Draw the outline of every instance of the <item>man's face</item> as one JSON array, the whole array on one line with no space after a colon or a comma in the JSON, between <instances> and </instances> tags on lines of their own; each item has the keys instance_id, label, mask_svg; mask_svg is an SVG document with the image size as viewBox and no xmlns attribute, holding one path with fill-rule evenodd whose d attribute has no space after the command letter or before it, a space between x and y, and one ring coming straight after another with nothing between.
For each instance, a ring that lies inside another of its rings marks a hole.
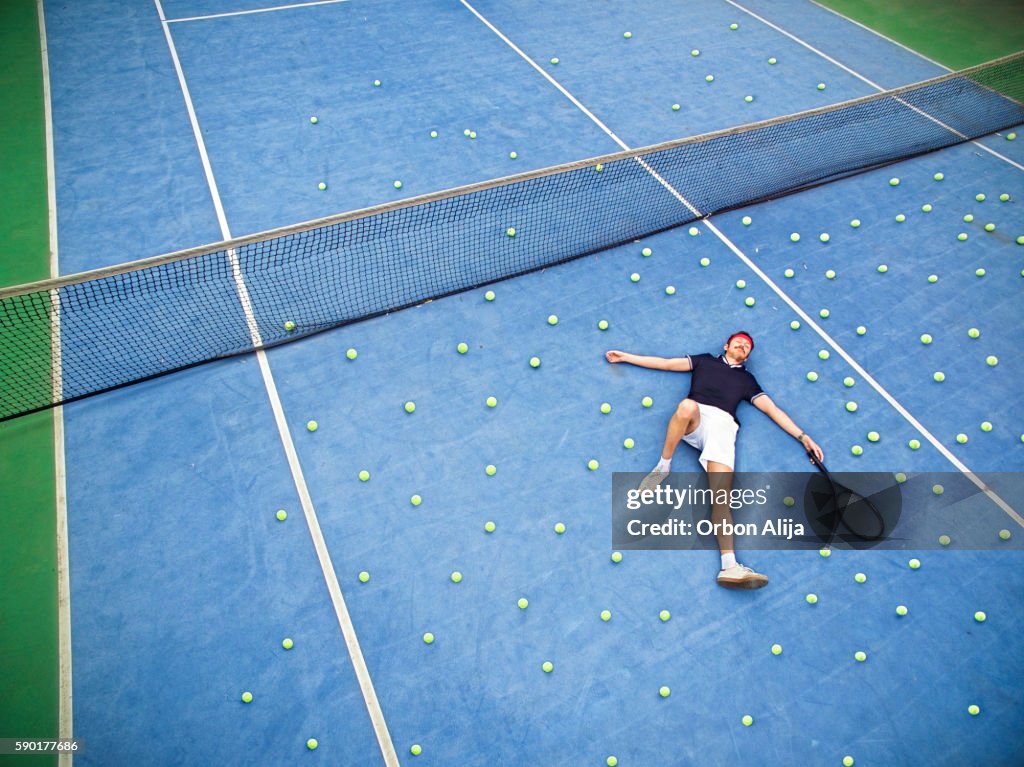
<instances>
[{"instance_id":1,"label":"man's face","mask_svg":"<svg viewBox=\"0 0 1024 767\"><path fill-rule=\"evenodd\" d=\"M751 352L751 344L746 338L740 337L736 337L729 341L725 348L726 354L734 360L738 362L743 362L748 358Z\"/></svg>"}]
</instances>

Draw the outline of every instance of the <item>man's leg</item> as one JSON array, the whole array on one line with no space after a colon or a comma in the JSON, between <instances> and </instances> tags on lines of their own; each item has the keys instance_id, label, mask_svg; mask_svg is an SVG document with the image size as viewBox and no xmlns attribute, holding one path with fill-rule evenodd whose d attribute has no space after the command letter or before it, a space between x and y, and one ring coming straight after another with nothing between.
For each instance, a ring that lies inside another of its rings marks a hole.
<instances>
[{"instance_id":1,"label":"man's leg","mask_svg":"<svg viewBox=\"0 0 1024 767\"><path fill-rule=\"evenodd\" d=\"M762 587L768 583L767 577L737 563L735 556L733 537L730 532L725 532L725 528L733 525L733 519L728 501L724 502L712 502L711 520L715 527L721 558L722 568L717 579L718 584L730 588L754 589ZM707 466L709 486L714 492L714 497L728 498L732 487L733 468L725 464L709 460Z\"/></svg>"},{"instance_id":2,"label":"man's leg","mask_svg":"<svg viewBox=\"0 0 1024 767\"><path fill-rule=\"evenodd\" d=\"M684 436L693 432L700 425L700 412L696 402L688 398L679 403L668 424L661 458L655 468L645 477L640 486L640 490L654 489L671 471L671 461L676 448Z\"/></svg>"}]
</instances>

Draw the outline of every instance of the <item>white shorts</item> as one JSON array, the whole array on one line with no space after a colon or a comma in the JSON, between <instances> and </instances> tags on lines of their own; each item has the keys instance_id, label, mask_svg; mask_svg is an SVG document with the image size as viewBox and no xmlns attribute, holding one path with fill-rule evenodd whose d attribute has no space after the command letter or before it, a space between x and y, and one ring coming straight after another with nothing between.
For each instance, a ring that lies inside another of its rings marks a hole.
<instances>
[{"instance_id":1,"label":"white shorts","mask_svg":"<svg viewBox=\"0 0 1024 767\"><path fill-rule=\"evenodd\" d=\"M706 471L708 460L723 464L731 468L735 468L735 442L739 426L730 414L714 406L698 403L700 422L696 429L683 437L682 441L700 451L699 462Z\"/></svg>"}]
</instances>

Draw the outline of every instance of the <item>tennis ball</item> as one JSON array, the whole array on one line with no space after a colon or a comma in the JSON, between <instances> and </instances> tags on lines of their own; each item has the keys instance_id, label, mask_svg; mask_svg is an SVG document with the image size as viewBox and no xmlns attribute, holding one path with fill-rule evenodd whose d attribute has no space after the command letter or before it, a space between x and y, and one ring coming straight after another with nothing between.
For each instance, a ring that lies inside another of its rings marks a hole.
<instances>
[{"instance_id":1,"label":"tennis ball","mask_svg":"<svg viewBox=\"0 0 1024 767\"><path fill-rule=\"evenodd\" d=\"M394 188L399 189L401 189L403 185L401 181L396 179L393 183Z\"/></svg>"},{"instance_id":2,"label":"tennis ball","mask_svg":"<svg viewBox=\"0 0 1024 767\"><path fill-rule=\"evenodd\" d=\"M559 63L559 59L556 57L554 57L550 59L550 63L553 65L557 65Z\"/></svg>"},{"instance_id":3,"label":"tennis ball","mask_svg":"<svg viewBox=\"0 0 1024 767\"><path fill-rule=\"evenodd\" d=\"M606 759L606 763L607 767L617 767L618 763L617 759L613 754Z\"/></svg>"},{"instance_id":4,"label":"tennis ball","mask_svg":"<svg viewBox=\"0 0 1024 767\"><path fill-rule=\"evenodd\" d=\"M842 758L843 767L853 767L854 763L854 759L851 755L847 755Z\"/></svg>"},{"instance_id":5,"label":"tennis ball","mask_svg":"<svg viewBox=\"0 0 1024 767\"><path fill-rule=\"evenodd\" d=\"M320 182L318 185L318 189L322 191L326 190L327 186L325 182Z\"/></svg>"},{"instance_id":6,"label":"tennis ball","mask_svg":"<svg viewBox=\"0 0 1024 767\"><path fill-rule=\"evenodd\" d=\"M830 316L830 312L831 311L826 308L824 308L819 311L819 315L821 319L826 319Z\"/></svg>"},{"instance_id":7,"label":"tennis ball","mask_svg":"<svg viewBox=\"0 0 1024 767\"><path fill-rule=\"evenodd\" d=\"M375 87L380 87L381 85L381 81L378 79L373 81L375 82L373 83Z\"/></svg>"},{"instance_id":8,"label":"tennis ball","mask_svg":"<svg viewBox=\"0 0 1024 767\"><path fill-rule=\"evenodd\" d=\"M516 151L511 151L509 154L510 159L514 159L513 160L517 159L518 155Z\"/></svg>"},{"instance_id":9,"label":"tennis ball","mask_svg":"<svg viewBox=\"0 0 1024 767\"><path fill-rule=\"evenodd\" d=\"M819 555L823 558L829 558L832 553L831 549L827 548L820 548L819 551Z\"/></svg>"},{"instance_id":10,"label":"tennis ball","mask_svg":"<svg viewBox=\"0 0 1024 767\"><path fill-rule=\"evenodd\" d=\"M826 87L825 83L818 83L817 86L817 90L821 91L825 89Z\"/></svg>"},{"instance_id":11,"label":"tennis ball","mask_svg":"<svg viewBox=\"0 0 1024 767\"><path fill-rule=\"evenodd\" d=\"M653 252L651 248L647 247L646 247L641 250L641 255L645 257L649 257L651 256Z\"/></svg>"},{"instance_id":12,"label":"tennis ball","mask_svg":"<svg viewBox=\"0 0 1024 767\"><path fill-rule=\"evenodd\" d=\"M797 320L793 320L790 324L790 328L793 330L798 330L801 326L800 322Z\"/></svg>"},{"instance_id":13,"label":"tennis ball","mask_svg":"<svg viewBox=\"0 0 1024 767\"><path fill-rule=\"evenodd\" d=\"M800 234L795 232L793 232L790 236L790 240L793 242L798 242L800 239Z\"/></svg>"},{"instance_id":14,"label":"tennis ball","mask_svg":"<svg viewBox=\"0 0 1024 767\"><path fill-rule=\"evenodd\" d=\"M751 103L754 99L752 95L748 95L744 97L744 101L747 103Z\"/></svg>"},{"instance_id":15,"label":"tennis ball","mask_svg":"<svg viewBox=\"0 0 1024 767\"><path fill-rule=\"evenodd\" d=\"M905 222L906 218L905 214L896 214L895 220L896 222L901 223Z\"/></svg>"},{"instance_id":16,"label":"tennis ball","mask_svg":"<svg viewBox=\"0 0 1024 767\"><path fill-rule=\"evenodd\" d=\"M698 236L699 234L699 230L697 227L693 226L688 229L688 234L691 236Z\"/></svg>"},{"instance_id":17,"label":"tennis ball","mask_svg":"<svg viewBox=\"0 0 1024 767\"><path fill-rule=\"evenodd\" d=\"M1011 141L1016 139L1017 138L1017 134L1015 132L1011 132L1006 135L1006 140L1010 140Z\"/></svg>"},{"instance_id":18,"label":"tennis ball","mask_svg":"<svg viewBox=\"0 0 1024 767\"><path fill-rule=\"evenodd\" d=\"M859 456L863 454L863 450L862 446L858 445L853 445L851 448L851 453L856 456Z\"/></svg>"},{"instance_id":19,"label":"tennis ball","mask_svg":"<svg viewBox=\"0 0 1024 767\"><path fill-rule=\"evenodd\" d=\"M913 558L909 560L908 564L911 569L915 570L921 568L921 561L915 558Z\"/></svg>"},{"instance_id":20,"label":"tennis ball","mask_svg":"<svg viewBox=\"0 0 1024 767\"><path fill-rule=\"evenodd\" d=\"M795 505L795 499L790 496L786 496L783 500L784 506L791 507Z\"/></svg>"},{"instance_id":21,"label":"tennis ball","mask_svg":"<svg viewBox=\"0 0 1024 767\"><path fill-rule=\"evenodd\" d=\"M794 270L791 268L787 268L784 272L784 276L787 278L792 278L796 275L795 274Z\"/></svg>"},{"instance_id":22,"label":"tennis ball","mask_svg":"<svg viewBox=\"0 0 1024 767\"><path fill-rule=\"evenodd\" d=\"M998 359L995 355L991 355L986 358L986 364L989 366L996 366L998 363Z\"/></svg>"},{"instance_id":23,"label":"tennis ball","mask_svg":"<svg viewBox=\"0 0 1024 767\"><path fill-rule=\"evenodd\" d=\"M752 220L750 216L744 216L741 220L742 224L745 226L749 226L752 222Z\"/></svg>"},{"instance_id":24,"label":"tennis ball","mask_svg":"<svg viewBox=\"0 0 1024 767\"><path fill-rule=\"evenodd\" d=\"M496 529L496 524L492 521L487 521L484 526L485 532L489 533L493 533Z\"/></svg>"},{"instance_id":25,"label":"tennis ball","mask_svg":"<svg viewBox=\"0 0 1024 767\"><path fill-rule=\"evenodd\" d=\"M370 472L366 470L361 470L358 475L359 480L365 482L370 479Z\"/></svg>"},{"instance_id":26,"label":"tennis ball","mask_svg":"<svg viewBox=\"0 0 1024 767\"><path fill-rule=\"evenodd\" d=\"M916 439L911 439L908 443L909 449L916 450L920 449L921 445L920 441Z\"/></svg>"},{"instance_id":27,"label":"tennis ball","mask_svg":"<svg viewBox=\"0 0 1024 767\"><path fill-rule=\"evenodd\" d=\"M902 617L908 615L908 608L904 605L898 605L895 610L898 616Z\"/></svg>"},{"instance_id":28,"label":"tennis ball","mask_svg":"<svg viewBox=\"0 0 1024 767\"><path fill-rule=\"evenodd\" d=\"M814 371L809 371L806 376L807 380L811 382L817 382L819 375Z\"/></svg>"},{"instance_id":29,"label":"tennis ball","mask_svg":"<svg viewBox=\"0 0 1024 767\"><path fill-rule=\"evenodd\" d=\"M452 582L457 584L461 582L463 578L462 572L457 571L451 572L450 578Z\"/></svg>"},{"instance_id":30,"label":"tennis ball","mask_svg":"<svg viewBox=\"0 0 1024 767\"><path fill-rule=\"evenodd\" d=\"M606 402L601 404L600 409L601 414L609 414L612 410L612 406Z\"/></svg>"},{"instance_id":31,"label":"tennis ball","mask_svg":"<svg viewBox=\"0 0 1024 767\"><path fill-rule=\"evenodd\" d=\"M659 617L662 622L666 622L670 620L671 616L670 612L667 610L660 610Z\"/></svg>"},{"instance_id":32,"label":"tennis ball","mask_svg":"<svg viewBox=\"0 0 1024 767\"><path fill-rule=\"evenodd\" d=\"M659 695L663 698L666 698L670 696L671 692L670 688L667 686L662 686L659 691Z\"/></svg>"},{"instance_id":33,"label":"tennis ball","mask_svg":"<svg viewBox=\"0 0 1024 767\"><path fill-rule=\"evenodd\" d=\"M870 431L867 435L867 439L871 442L878 442L880 439L880 434L876 431Z\"/></svg>"},{"instance_id":34,"label":"tennis ball","mask_svg":"<svg viewBox=\"0 0 1024 767\"><path fill-rule=\"evenodd\" d=\"M969 437L964 433L958 433L956 436L956 441L960 444L967 444Z\"/></svg>"},{"instance_id":35,"label":"tennis ball","mask_svg":"<svg viewBox=\"0 0 1024 767\"><path fill-rule=\"evenodd\" d=\"M494 292L489 290L484 295L485 300L490 302L495 300L496 296Z\"/></svg>"},{"instance_id":36,"label":"tennis ball","mask_svg":"<svg viewBox=\"0 0 1024 767\"><path fill-rule=\"evenodd\" d=\"M679 111L680 107L680 104L676 103L674 103L671 107L673 111Z\"/></svg>"},{"instance_id":37,"label":"tennis ball","mask_svg":"<svg viewBox=\"0 0 1024 767\"><path fill-rule=\"evenodd\" d=\"M932 488L933 494L938 495L942 495L944 492L944 487L940 484L935 484Z\"/></svg>"},{"instance_id":38,"label":"tennis ball","mask_svg":"<svg viewBox=\"0 0 1024 767\"><path fill-rule=\"evenodd\" d=\"M851 220L850 225L853 228L859 228L861 225L861 221L858 219L855 219Z\"/></svg>"},{"instance_id":39,"label":"tennis ball","mask_svg":"<svg viewBox=\"0 0 1024 767\"><path fill-rule=\"evenodd\" d=\"M739 25L736 23L731 23L729 27L731 31L732 30L737 30Z\"/></svg>"},{"instance_id":40,"label":"tennis ball","mask_svg":"<svg viewBox=\"0 0 1024 767\"><path fill-rule=\"evenodd\" d=\"M826 279L833 280L837 277L835 270L830 269L825 272Z\"/></svg>"},{"instance_id":41,"label":"tennis ball","mask_svg":"<svg viewBox=\"0 0 1024 767\"><path fill-rule=\"evenodd\" d=\"M889 185L892 186L898 186L900 183L900 179L896 177L894 177L889 180Z\"/></svg>"},{"instance_id":42,"label":"tennis ball","mask_svg":"<svg viewBox=\"0 0 1024 767\"><path fill-rule=\"evenodd\" d=\"M989 223L985 224L984 228L986 232L991 232L995 231L996 227L997 226L993 223Z\"/></svg>"},{"instance_id":43,"label":"tennis ball","mask_svg":"<svg viewBox=\"0 0 1024 767\"><path fill-rule=\"evenodd\" d=\"M541 365L541 361L539 357L534 356L530 358L529 363L532 368L537 368Z\"/></svg>"},{"instance_id":44,"label":"tennis ball","mask_svg":"<svg viewBox=\"0 0 1024 767\"><path fill-rule=\"evenodd\" d=\"M855 574L854 579L858 584L862 584L866 582L867 578L866 574L859 572Z\"/></svg>"},{"instance_id":45,"label":"tennis ball","mask_svg":"<svg viewBox=\"0 0 1024 767\"><path fill-rule=\"evenodd\" d=\"M967 233L962 232L957 235L957 239L960 241L965 241L969 238L968 237Z\"/></svg>"},{"instance_id":46,"label":"tennis ball","mask_svg":"<svg viewBox=\"0 0 1024 767\"><path fill-rule=\"evenodd\" d=\"M362 583L367 583L370 579L370 574L366 571L361 571L358 575L358 580Z\"/></svg>"},{"instance_id":47,"label":"tennis ball","mask_svg":"<svg viewBox=\"0 0 1024 767\"><path fill-rule=\"evenodd\" d=\"M318 428L318 424L315 420L311 420L307 422L306 427L309 432L315 432Z\"/></svg>"},{"instance_id":48,"label":"tennis ball","mask_svg":"<svg viewBox=\"0 0 1024 767\"><path fill-rule=\"evenodd\" d=\"M497 398L493 396L489 396L486 400L486 404L489 408L493 408L497 406L498 402Z\"/></svg>"},{"instance_id":49,"label":"tennis ball","mask_svg":"<svg viewBox=\"0 0 1024 767\"><path fill-rule=\"evenodd\" d=\"M944 175L942 172L938 172L934 174L933 179L936 181L941 181L944 179Z\"/></svg>"},{"instance_id":50,"label":"tennis ball","mask_svg":"<svg viewBox=\"0 0 1024 767\"><path fill-rule=\"evenodd\" d=\"M951 538L947 535L944 534L939 536L938 542L943 546L948 546L951 542Z\"/></svg>"},{"instance_id":51,"label":"tennis ball","mask_svg":"<svg viewBox=\"0 0 1024 767\"><path fill-rule=\"evenodd\" d=\"M604 165L599 163L595 166L594 170L599 173L603 171L604 167L602 166Z\"/></svg>"},{"instance_id":52,"label":"tennis ball","mask_svg":"<svg viewBox=\"0 0 1024 767\"><path fill-rule=\"evenodd\" d=\"M665 293L670 296L674 295L676 293L676 289L674 286L670 285L665 287Z\"/></svg>"},{"instance_id":53,"label":"tennis ball","mask_svg":"<svg viewBox=\"0 0 1024 767\"><path fill-rule=\"evenodd\" d=\"M294 322L289 320L284 323L284 327L286 331L290 332L295 330L296 326Z\"/></svg>"},{"instance_id":54,"label":"tennis ball","mask_svg":"<svg viewBox=\"0 0 1024 767\"><path fill-rule=\"evenodd\" d=\"M285 521L287 518L287 511L283 509L276 511L276 518L280 521Z\"/></svg>"},{"instance_id":55,"label":"tennis ball","mask_svg":"<svg viewBox=\"0 0 1024 767\"><path fill-rule=\"evenodd\" d=\"M438 132L436 131L431 131L430 136L432 138L437 138L438 136Z\"/></svg>"},{"instance_id":56,"label":"tennis ball","mask_svg":"<svg viewBox=\"0 0 1024 767\"><path fill-rule=\"evenodd\" d=\"M710 83L714 81L714 75L710 74L706 75L705 80Z\"/></svg>"},{"instance_id":57,"label":"tennis ball","mask_svg":"<svg viewBox=\"0 0 1024 767\"><path fill-rule=\"evenodd\" d=\"M897 482L901 484L907 481L907 475L902 472L897 472L894 476Z\"/></svg>"},{"instance_id":58,"label":"tennis ball","mask_svg":"<svg viewBox=\"0 0 1024 767\"><path fill-rule=\"evenodd\" d=\"M694 49L692 50L691 51L691 56L696 57L700 55L700 53L699 49Z\"/></svg>"},{"instance_id":59,"label":"tennis ball","mask_svg":"<svg viewBox=\"0 0 1024 767\"><path fill-rule=\"evenodd\" d=\"M357 350L353 348L349 348L346 352L346 357L350 360L354 360L357 358L358 354Z\"/></svg>"},{"instance_id":60,"label":"tennis ball","mask_svg":"<svg viewBox=\"0 0 1024 767\"><path fill-rule=\"evenodd\" d=\"M945 380L945 376L944 372L940 371L936 371L933 375L933 379L937 382L942 382Z\"/></svg>"},{"instance_id":61,"label":"tennis ball","mask_svg":"<svg viewBox=\"0 0 1024 767\"><path fill-rule=\"evenodd\" d=\"M705 257L702 257L699 262L702 267L706 267L710 265L711 262L709 258Z\"/></svg>"},{"instance_id":62,"label":"tennis ball","mask_svg":"<svg viewBox=\"0 0 1024 767\"><path fill-rule=\"evenodd\" d=\"M853 387L856 383L854 378L848 376L843 379L843 384L848 388Z\"/></svg>"},{"instance_id":63,"label":"tennis ball","mask_svg":"<svg viewBox=\"0 0 1024 767\"><path fill-rule=\"evenodd\" d=\"M470 131L469 138L474 140L478 137L475 131Z\"/></svg>"},{"instance_id":64,"label":"tennis ball","mask_svg":"<svg viewBox=\"0 0 1024 767\"><path fill-rule=\"evenodd\" d=\"M773 57L772 57L767 60L770 65L774 65L777 63L777 59Z\"/></svg>"},{"instance_id":65,"label":"tennis ball","mask_svg":"<svg viewBox=\"0 0 1024 767\"><path fill-rule=\"evenodd\" d=\"M462 354L466 354L469 349L468 345L464 342L460 342L457 346L458 353Z\"/></svg>"},{"instance_id":66,"label":"tennis ball","mask_svg":"<svg viewBox=\"0 0 1024 767\"><path fill-rule=\"evenodd\" d=\"M248 691L244 691L240 699L245 703L251 703L253 699L252 693Z\"/></svg>"},{"instance_id":67,"label":"tennis ball","mask_svg":"<svg viewBox=\"0 0 1024 767\"><path fill-rule=\"evenodd\" d=\"M413 744L410 749L410 753L414 756L418 756L422 754L422 747L418 744Z\"/></svg>"},{"instance_id":68,"label":"tennis ball","mask_svg":"<svg viewBox=\"0 0 1024 767\"><path fill-rule=\"evenodd\" d=\"M416 407L415 403L411 401L407 401L404 406L405 411L410 414L414 413Z\"/></svg>"},{"instance_id":69,"label":"tennis ball","mask_svg":"<svg viewBox=\"0 0 1024 767\"><path fill-rule=\"evenodd\" d=\"M781 654L783 650L782 646L779 644L773 644L771 647L772 654L777 656Z\"/></svg>"},{"instance_id":70,"label":"tennis ball","mask_svg":"<svg viewBox=\"0 0 1024 767\"><path fill-rule=\"evenodd\" d=\"M979 329L971 327L967 332L968 336L973 339L977 339L981 334Z\"/></svg>"},{"instance_id":71,"label":"tennis ball","mask_svg":"<svg viewBox=\"0 0 1024 767\"><path fill-rule=\"evenodd\" d=\"M626 438L623 443L623 446L627 449L632 449L635 445L635 441L631 438Z\"/></svg>"},{"instance_id":72,"label":"tennis ball","mask_svg":"<svg viewBox=\"0 0 1024 767\"><path fill-rule=\"evenodd\" d=\"M612 616L612 612L606 609L600 613L600 617L602 621L606 622L610 621Z\"/></svg>"},{"instance_id":73,"label":"tennis ball","mask_svg":"<svg viewBox=\"0 0 1024 767\"><path fill-rule=\"evenodd\" d=\"M885 264L880 264L877 268L877 272L885 274L888 270L888 266Z\"/></svg>"},{"instance_id":74,"label":"tennis ball","mask_svg":"<svg viewBox=\"0 0 1024 767\"><path fill-rule=\"evenodd\" d=\"M983 193L978 193L975 197L976 201L981 202L982 202L986 199L986 195Z\"/></svg>"},{"instance_id":75,"label":"tennis ball","mask_svg":"<svg viewBox=\"0 0 1024 767\"><path fill-rule=\"evenodd\" d=\"M600 320L597 325L598 329L603 331L608 329L609 325L608 320Z\"/></svg>"},{"instance_id":76,"label":"tennis ball","mask_svg":"<svg viewBox=\"0 0 1024 767\"><path fill-rule=\"evenodd\" d=\"M464 129L463 134L464 132L464 136L469 137L471 131L467 128L468 129Z\"/></svg>"},{"instance_id":77,"label":"tennis ball","mask_svg":"<svg viewBox=\"0 0 1024 767\"><path fill-rule=\"evenodd\" d=\"M548 316L547 323L552 326L556 325L558 322L558 317L553 314Z\"/></svg>"},{"instance_id":78,"label":"tennis ball","mask_svg":"<svg viewBox=\"0 0 1024 767\"><path fill-rule=\"evenodd\" d=\"M993 428L993 424L987 421L983 421L980 425L980 429L984 432L991 432Z\"/></svg>"},{"instance_id":79,"label":"tennis ball","mask_svg":"<svg viewBox=\"0 0 1024 767\"><path fill-rule=\"evenodd\" d=\"M628 31L623 33L624 38L629 39L632 37L632 33Z\"/></svg>"},{"instance_id":80,"label":"tennis ball","mask_svg":"<svg viewBox=\"0 0 1024 767\"><path fill-rule=\"evenodd\" d=\"M1001 202L1006 202L1010 200L1010 195L1007 193L1002 193L999 198Z\"/></svg>"},{"instance_id":81,"label":"tennis ball","mask_svg":"<svg viewBox=\"0 0 1024 767\"><path fill-rule=\"evenodd\" d=\"M318 122L318 117L314 115L309 118L311 124L317 124Z\"/></svg>"},{"instance_id":82,"label":"tennis ball","mask_svg":"<svg viewBox=\"0 0 1024 767\"><path fill-rule=\"evenodd\" d=\"M529 604L528 600L525 598L520 598L517 603L518 607L521 609L526 609Z\"/></svg>"},{"instance_id":83,"label":"tennis ball","mask_svg":"<svg viewBox=\"0 0 1024 767\"><path fill-rule=\"evenodd\" d=\"M985 612L981 611L977 611L974 615L975 621L980 623L985 621L987 617Z\"/></svg>"},{"instance_id":84,"label":"tennis ball","mask_svg":"<svg viewBox=\"0 0 1024 767\"><path fill-rule=\"evenodd\" d=\"M817 603L818 599L817 594L810 593L806 595L805 599L807 603L813 605Z\"/></svg>"},{"instance_id":85,"label":"tennis ball","mask_svg":"<svg viewBox=\"0 0 1024 767\"><path fill-rule=\"evenodd\" d=\"M830 354L828 350L823 349L818 352L819 359L823 360L827 360L830 358Z\"/></svg>"},{"instance_id":86,"label":"tennis ball","mask_svg":"<svg viewBox=\"0 0 1024 767\"><path fill-rule=\"evenodd\" d=\"M939 278L938 275L932 274L928 276L927 281L931 284L933 284L937 282Z\"/></svg>"},{"instance_id":87,"label":"tennis ball","mask_svg":"<svg viewBox=\"0 0 1024 767\"><path fill-rule=\"evenodd\" d=\"M311 738L307 740L306 745L309 750L316 750L318 746L318 742L315 738Z\"/></svg>"},{"instance_id":88,"label":"tennis ball","mask_svg":"<svg viewBox=\"0 0 1024 767\"><path fill-rule=\"evenodd\" d=\"M516 236L516 232L515 228L511 227L509 227L506 231L506 235L511 238Z\"/></svg>"},{"instance_id":89,"label":"tennis ball","mask_svg":"<svg viewBox=\"0 0 1024 767\"><path fill-rule=\"evenodd\" d=\"M755 305L756 301L757 300L753 297L747 297L744 302L747 307L752 307Z\"/></svg>"},{"instance_id":90,"label":"tennis ball","mask_svg":"<svg viewBox=\"0 0 1024 767\"><path fill-rule=\"evenodd\" d=\"M546 660L542 665L542 670L546 673L551 673L554 667L552 662Z\"/></svg>"},{"instance_id":91,"label":"tennis ball","mask_svg":"<svg viewBox=\"0 0 1024 767\"><path fill-rule=\"evenodd\" d=\"M612 562L617 564L621 562L623 557L621 552L616 551L612 553L611 558Z\"/></svg>"},{"instance_id":92,"label":"tennis ball","mask_svg":"<svg viewBox=\"0 0 1024 767\"><path fill-rule=\"evenodd\" d=\"M1005 541L1011 539L1011 534L1010 530L1006 529L1001 529L998 534L1000 539Z\"/></svg>"},{"instance_id":93,"label":"tennis ball","mask_svg":"<svg viewBox=\"0 0 1024 767\"><path fill-rule=\"evenodd\" d=\"M639 273L638 273L633 272L630 276L631 281L635 283L639 281L641 277L640 277Z\"/></svg>"},{"instance_id":94,"label":"tennis ball","mask_svg":"<svg viewBox=\"0 0 1024 767\"><path fill-rule=\"evenodd\" d=\"M746 286L746 281L741 279L736 281L735 286L735 287L739 289L744 289Z\"/></svg>"},{"instance_id":95,"label":"tennis ball","mask_svg":"<svg viewBox=\"0 0 1024 767\"><path fill-rule=\"evenodd\" d=\"M485 467L485 471L488 476L494 476L497 471L497 467L492 464L490 464Z\"/></svg>"},{"instance_id":96,"label":"tennis ball","mask_svg":"<svg viewBox=\"0 0 1024 767\"><path fill-rule=\"evenodd\" d=\"M292 649L294 647L294 643L292 639L287 637L283 639L282 644L283 649L288 650Z\"/></svg>"},{"instance_id":97,"label":"tennis ball","mask_svg":"<svg viewBox=\"0 0 1024 767\"><path fill-rule=\"evenodd\" d=\"M859 662L863 662L867 660L867 654L863 651L857 651L854 655L855 660Z\"/></svg>"},{"instance_id":98,"label":"tennis ball","mask_svg":"<svg viewBox=\"0 0 1024 767\"><path fill-rule=\"evenodd\" d=\"M642 407L648 408L652 407L653 403L653 399L649 396L645 396L641 401Z\"/></svg>"},{"instance_id":99,"label":"tennis ball","mask_svg":"<svg viewBox=\"0 0 1024 767\"><path fill-rule=\"evenodd\" d=\"M748 727L752 725L754 721L752 715L744 715L741 720L743 725Z\"/></svg>"},{"instance_id":100,"label":"tennis ball","mask_svg":"<svg viewBox=\"0 0 1024 767\"><path fill-rule=\"evenodd\" d=\"M590 459L588 462L588 469L591 471L596 471L599 467L599 462L595 459Z\"/></svg>"},{"instance_id":101,"label":"tennis ball","mask_svg":"<svg viewBox=\"0 0 1024 767\"><path fill-rule=\"evenodd\" d=\"M984 277L987 271L983 268L978 268L975 272L976 276L980 277Z\"/></svg>"},{"instance_id":102,"label":"tennis ball","mask_svg":"<svg viewBox=\"0 0 1024 767\"><path fill-rule=\"evenodd\" d=\"M973 222L974 220L974 216L969 213L963 216L963 221L969 223Z\"/></svg>"},{"instance_id":103,"label":"tennis ball","mask_svg":"<svg viewBox=\"0 0 1024 767\"><path fill-rule=\"evenodd\" d=\"M921 334L920 339L921 343L927 345L932 343L933 339L930 334Z\"/></svg>"},{"instance_id":104,"label":"tennis ball","mask_svg":"<svg viewBox=\"0 0 1024 767\"><path fill-rule=\"evenodd\" d=\"M861 336L865 335L867 332L867 328L864 326L859 326L856 330L857 334Z\"/></svg>"},{"instance_id":105,"label":"tennis ball","mask_svg":"<svg viewBox=\"0 0 1024 767\"><path fill-rule=\"evenodd\" d=\"M921 210L927 213L932 212L933 208L934 207L930 204L925 203L922 207Z\"/></svg>"},{"instance_id":106,"label":"tennis ball","mask_svg":"<svg viewBox=\"0 0 1024 767\"><path fill-rule=\"evenodd\" d=\"M974 704L970 704L968 708L968 713L973 716L977 716L980 712L980 707Z\"/></svg>"},{"instance_id":107,"label":"tennis ball","mask_svg":"<svg viewBox=\"0 0 1024 767\"><path fill-rule=\"evenodd\" d=\"M429 644L433 644L435 637L431 632L424 633L422 638L424 643Z\"/></svg>"},{"instance_id":108,"label":"tennis ball","mask_svg":"<svg viewBox=\"0 0 1024 767\"><path fill-rule=\"evenodd\" d=\"M554 532L560 535L566 533L566 527L564 523L559 522L554 525Z\"/></svg>"}]
</instances>

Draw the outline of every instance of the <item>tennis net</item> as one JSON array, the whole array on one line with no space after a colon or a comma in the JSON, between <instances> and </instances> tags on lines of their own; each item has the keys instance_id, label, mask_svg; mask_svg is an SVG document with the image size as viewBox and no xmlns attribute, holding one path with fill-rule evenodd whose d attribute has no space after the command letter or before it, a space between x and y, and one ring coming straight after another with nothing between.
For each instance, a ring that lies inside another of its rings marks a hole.
<instances>
[{"instance_id":1,"label":"tennis net","mask_svg":"<svg viewBox=\"0 0 1024 767\"><path fill-rule=\"evenodd\" d=\"M454 189L114 267L0 290L0 421L209 361L273 346L328 329L581 257L716 213L799 190L1024 123L1024 52L904 87L797 114Z\"/></svg>"}]
</instances>

